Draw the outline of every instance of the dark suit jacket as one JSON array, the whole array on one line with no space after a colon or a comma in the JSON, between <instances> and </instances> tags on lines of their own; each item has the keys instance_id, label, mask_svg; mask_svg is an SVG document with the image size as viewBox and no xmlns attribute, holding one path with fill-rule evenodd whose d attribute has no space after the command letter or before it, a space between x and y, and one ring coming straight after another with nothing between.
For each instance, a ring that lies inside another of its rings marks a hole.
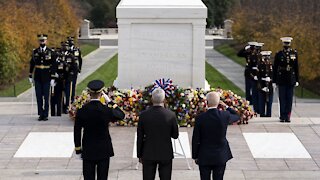
<instances>
[{"instance_id":1,"label":"dark suit jacket","mask_svg":"<svg viewBox=\"0 0 320 180\"><path fill-rule=\"evenodd\" d=\"M198 164L202 166L211 165L225 165L227 161L232 158L232 154L230 149L229 144L226 138L227 128L229 123L234 122L240 119L240 118L232 109L228 108L228 111L220 111L216 109L211 109L206 112L201 114L197 116L193 133L192 142L192 159L198 159Z\"/></svg>"},{"instance_id":2,"label":"dark suit jacket","mask_svg":"<svg viewBox=\"0 0 320 180\"><path fill-rule=\"evenodd\" d=\"M124 117L122 116L118 116L113 113L113 109L105 105L98 101L92 101L87 104L77 111L74 129L74 139L75 147L82 147L82 158L86 160L98 160L114 156L113 148L111 138L109 132L108 125L109 127L109 122L113 122ZM81 139L82 129L83 127L83 131L82 144Z\"/></svg>"},{"instance_id":3,"label":"dark suit jacket","mask_svg":"<svg viewBox=\"0 0 320 180\"><path fill-rule=\"evenodd\" d=\"M137 132L137 157L146 160L169 160L174 158L172 145L171 138L177 139L179 135L178 127L175 113L163 107L159 106L154 106L141 113L138 125Z\"/></svg>"}]
</instances>

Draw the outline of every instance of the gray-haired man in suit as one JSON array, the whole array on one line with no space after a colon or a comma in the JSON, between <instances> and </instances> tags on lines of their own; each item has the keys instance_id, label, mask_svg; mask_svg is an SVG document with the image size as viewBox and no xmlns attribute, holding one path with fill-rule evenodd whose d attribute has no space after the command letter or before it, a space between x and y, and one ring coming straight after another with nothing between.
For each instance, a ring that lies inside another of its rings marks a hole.
<instances>
[{"instance_id":1,"label":"gray-haired man in suit","mask_svg":"<svg viewBox=\"0 0 320 180\"><path fill-rule=\"evenodd\" d=\"M238 121L240 118L232 108L227 108L227 111L221 111L217 109L220 102L220 95L216 92L211 92L207 94L208 111L197 116L193 133L192 142L192 157L199 166L201 180L210 180L211 172L212 174L213 180L223 180L224 173L226 165L226 162L232 158L232 154L226 136L228 124L234 122Z\"/></svg>"},{"instance_id":2,"label":"gray-haired man in suit","mask_svg":"<svg viewBox=\"0 0 320 180\"><path fill-rule=\"evenodd\" d=\"M143 180L154 180L155 178L156 170L158 166L160 180L170 180L172 172L172 159L174 158L172 145L171 138L177 139L179 134L177 122L175 113L169 110L164 107L165 96L165 92L161 88L157 89L152 92L152 98L153 106L145 111L141 113L139 122L137 130L137 156L139 160L143 165Z\"/></svg>"}]
</instances>

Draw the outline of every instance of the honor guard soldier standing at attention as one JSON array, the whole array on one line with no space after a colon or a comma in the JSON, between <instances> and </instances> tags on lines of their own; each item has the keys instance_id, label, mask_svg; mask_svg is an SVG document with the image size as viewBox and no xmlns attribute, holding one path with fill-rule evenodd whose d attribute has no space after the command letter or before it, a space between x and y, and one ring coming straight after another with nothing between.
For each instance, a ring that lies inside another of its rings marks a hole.
<instances>
[{"instance_id":1,"label":"honor guard soldier standing at attention","mask_svg":"<svg viewBox=\"0 0 320 180\"><path fill-rule=\"evenodd\" d=\"M51 95L51 116L61 116L62 108L63 90L64 86L65 70L65 62L61 55L61 50L60 48L56 48L54 52L55 54L55 60L56 62L54 68L56 73L55 74L55 79L56 85L54 88L54 90Z\"/></svg>"},{"instance_id":2,"label":"honor guard soldier standing at attention","mask_svg":"<svg viewBox=\"0 0 320 180\"><path fill-rule=\"evenodd\" d=\"M74 55L78 53L73 52L75 51L74 50L70 50L70 46L69 42L71 41L65 42L67 43L62 44L62 54L63 58L65 58L66 65L65 72L66 75L65 80L65 96L64 113L67 114L71 103L73 102L75 94L75 90L76 86L75 85L77 80L77 76L79 72L79 63L78 58Z\"/></svg>"},{"instance_id":3,"label":"honor guard soldier standing at attention","mask_svg":"<svg viewBox=\"0 0 320 180\"><path fill-rule=\"evenodd\" d=\"M280 38L283 43L283 50L279 51L275 56L274 65L274 81L278 87L279 91L280 111L280 122L290 122L290 118L291 114L293 97L294 93L294 87L299 85L299 75L298 58L297 51L292 49L291 46L292 37L284 37Z\"/></svg>"},{"instance_id":4,"label":"honor guard soldier standing at attention","mask_svg":"<svg viewBox=\"0 0 320 180\"><path fill-rule=\"evenodd\" d=\"M249 64L251 60L251 58L255 57L255 47L257 43L258 42L248 42L248 45L243 49L239 51L237 55L240 57L244 57L246 60L246 64L244 73L245 77L245 86L246 100L251 102L249 103L252 104L252 93L251 80L252 78L250 74L251 69L249 68Z\"/></svg>"},{"instance_id":5,"label":"honor guard soldier standing at attention","mask_svg":"<svg viewBox=\"0 0 320 180\"><path fill-rule=\"evenodd\" d=\"M80 109L77 111L74 128L74 136L75 150L77 155L82 155L83 163L83 172L84 180L95 180L95 176L97 173L97 180L108 180L108 174L110 159L114 154L112 143L108 127L110 122L114 122L123 119L125 115L121 109L117 105L112 103L108 97L103 91L104 87L104 83L99 80L94 80L88 83L88 87L90 95L90 102L86 104ZM106 105L102 104L100 101L101 96L109 103ZM82 128L83 130L83 137L82 134Z\"/></svg>"},{"instance_id":6,"label":"honor guard soldier standing at attention","mask_svg":"<svg viewBox=\"0 0 320 180\"><path fill-rule=\"evenodd\" d=\"M74 65L75 68L73 69L74 71L74 75L72 81L71 101L70 103L73 103L75 95L75 91L76 87L78 72L79 74L81 73L82 63L82 57L80 49L77 47L75 47L74 41L74 37L68 37L67 39L69 47L68 50L70 54L71 56L72 54L72 58Z\"/></svg>"},{"instance_id":7,"label":"honor guard soldier standing at attention","mask_svg":"<svg viewBox=\"0 0 320 180\"><path fill-rule=\"evenodd\" d=\"M273 100L273 88L272 84L273 72L271 58L271 51L261 51L261 53L262 57L258 66L259 71L258 76L258 82L259 90L258 88L259 105L260 117L271 117L272 104Z\"/></svg>"},{"instance_id":8,"label":"honor guard soldier standing at attention","mask_svg":"<svg viewBox=\"0 0 320 180\"><path fill-rule=\"evenodd\" d=\"M55 73L53 68L54 62L53 54L52 50L46 47L47 38L48 36L44 34L39 34L38 39L40 44L39 48L33 50L32 55L30 62L29 79L30 83L34 82L36 94L38 111L39 118L37 119L40 121L47 121L48 119L49 104L50 84L53 88L55 84L54 77ZM34 74L34 77L31 76Z\"/></svg>"}]
</instances>

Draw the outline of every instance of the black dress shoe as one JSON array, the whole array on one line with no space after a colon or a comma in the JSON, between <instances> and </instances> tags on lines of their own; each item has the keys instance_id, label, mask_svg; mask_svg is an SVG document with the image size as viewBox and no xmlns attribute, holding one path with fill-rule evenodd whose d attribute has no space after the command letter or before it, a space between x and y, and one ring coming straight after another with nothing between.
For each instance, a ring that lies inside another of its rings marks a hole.
<instances>
[{"instance_id":1,"label":"black dress shoe","mask_svg":"<svg viewBox=\"0 0 320 180\"><path fill-rule=\"evenodd\" d=\"M39 116L38 121L42 121L43 119L43 117L41 116Z\"/></svg>"},{"instance_id":2,"label":"black dress shoe","mask_svg":"<svg viewBox=\"0 0 320 180\"><path fill-rule=\"evenodd\" d=\"M286 119L285 122L290 123L292 121L290 119Z\"/></svg>"},{"instance_id":3,"label":"black dress shoe","mask_svg":"<svg viewBox=\"0 0 320 180\"><path fill-rule=\"evenodd\" d=\"M281 121L282 123L286 121L284 119L280 119L280 123Z\"/></svg>"},{"instance_id":4,"label":"black dress shoe","mask_svg":"<svg viewBox=\"0 0 320 180\"><path fill-rule=\"evenodd\" d=\"M47 121L48 119L48 117L43 117L43 121Z\"/></svg>"}]
</instances>

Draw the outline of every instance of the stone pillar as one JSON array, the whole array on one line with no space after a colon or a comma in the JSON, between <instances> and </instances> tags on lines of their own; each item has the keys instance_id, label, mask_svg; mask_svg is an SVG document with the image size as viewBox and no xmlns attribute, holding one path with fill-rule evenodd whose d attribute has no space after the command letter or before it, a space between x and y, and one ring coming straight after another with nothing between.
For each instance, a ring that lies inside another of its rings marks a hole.
<instances>
[{"instance_id":1,"label":"stone pillar","mask_svg":"<svg viewBox=\"0 0 320 180\"><path fill-rule=\"evenodd\" d=\"M233 21L229 19L228 19L224 21L224 29L223 36L226 38L232 38L232 27Z\"/></svg>"},{"instance_id":2,"label":"stone pillar","mask_svg":"<svg viewBox=\"0 0 320 180\"><path fill-rule=\"evenodd\" d=\"M81 24L80 33L80 38L89 38L90 36L90 21L86 19L85 18Z\"/></svg>"},{"instance_id":3,"label":"stone pillar","mask_svg":"<svg viewBox=\"0 0 320 180\"><path fill-rule=\"evenodd\" d=\"M181 87L205 88L205 29L207 13L207 9L201 0L142 0L138 1L126 0L122 0L117 7L118 29L118 76L114 85L120 88L143 88L148 85L150 85L156 80L160 78L171 78L173 82Z\"/></svg>"}]
</instances>

